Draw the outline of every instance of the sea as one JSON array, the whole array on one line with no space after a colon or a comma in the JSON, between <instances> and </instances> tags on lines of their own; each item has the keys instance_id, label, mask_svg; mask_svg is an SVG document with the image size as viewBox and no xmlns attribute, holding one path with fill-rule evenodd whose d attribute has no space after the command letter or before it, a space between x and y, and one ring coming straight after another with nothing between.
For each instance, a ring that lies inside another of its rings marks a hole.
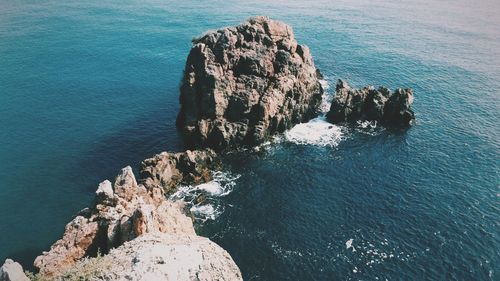
<instances>
[{"instance_id":1,"label":"sea","mask_svg":"<svg viewBox=\"0 0 500 281\"><path fill-rule=\"evenodd\" d=\"M192 38L214 29L235 25L254 15L266 15L291 25L300 44L309 45L316 65L325 76L323 112L328 109L338 79L346 79L354 88L366 85L413 88L416 123L407 130L387 130L375 123L362 122L351 126L328 124L322 116L297 126L254 149L234 151L223 156L224 169L213 173L214 180L199 186L181 186L171 199L184 201L196 218L196 233L210 238L229 252L241 270L245 280L500 280L500 16L499 0L435 0L223 1L219 0L145 1L54 1L1 0L0 5L0 263L9 256L31 270L34 258L60 238L66 224L79 210L91 204L99 181L112 180L123 166L131 165L137 173L141 160L163 151L183 151L183 144L174 125L179 108L179 86ZM207 195L204 204L195 204L193 198L201 192Z\"/></svg>"}]
</instances>

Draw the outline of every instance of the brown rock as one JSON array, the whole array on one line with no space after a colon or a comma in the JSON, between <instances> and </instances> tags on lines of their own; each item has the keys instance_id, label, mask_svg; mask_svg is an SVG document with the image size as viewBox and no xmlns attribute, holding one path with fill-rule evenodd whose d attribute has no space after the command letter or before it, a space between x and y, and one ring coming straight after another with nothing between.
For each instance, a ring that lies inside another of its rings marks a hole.
<instances>
[{"instance_id":1,"label":"brown rock","mask_svg":"<svg viewBox=\"0 0 500 281\"><path fill-rule=\"evenodd\" d=\"M114 191L118 197L120 197L126 200L131 200L133 196L141 193L146 192L144 186L138 186L134 175L131 167L127 166L121 170L120 174L116 177L114 187Z\"/></svg>"},{"instance_id":2,"label":"brown rock","mask_svg":"<svg viewBox=\"0 0 500 281\"><path fill-rule=\"evenodd\" d=\"M181 109L177 119L177 125L182 131L189 146L199 146L220 149L230 146L244 144L258 144L271 135L285 130L294 124L306 121L315 116L321 101L322 90L310 52L306 46L298 44L290 27L284 23L260 16L252 18L238 26L207 33L200 38L193 40L193 46L187 59L180 97Z\"/></svg>"},{"instance_id":3,"label":"brown rock","mask_svg":"<svg viewBox=\"0 0 500 281\"><path fill-rule=\"evenodd\" d=\"M45 252L40 256L37 257L34 262L34 266L40 269L40 273L49 275L57 269L69 266L84 256L91 248L91 246L95 245L98 229L99 227L97 222L91 221L87 218L80 216L78 216L69 223L66 226L64 234L62 238L52 245L49 252Z\"/></svg>"},{"instance_id":4,"label":"brown rock","mask_svg":"<svg viewBox=\"0 0 500 281\"><path fill-rule=\"evenodd\" d=\"M376 89L370 86L359 89L353 89L344 80L338 80L336 87L336 94L331 106L330 110L327 115L327 119L333 123L364 121L376 121L385 126L396 127L406 127L410 126L415 118L414 113L411 108L413 101L413 91L410 89L398 89L393 92L383 86Z\"/></svg>"},{"instance_id":5,"label":"brown rock","mask_svg":"<svg viewBox=\"0 0 500 281\"><path fill-rule=\"evenodd\" d=\"M180 153L170 153L164 152L153 157L145 160L141 164L141 171L142 183L149 189L156 186L162 187L165 192L170 192L178 183L189 184L195 182L204 182L211 179L206 175L207 170L217 165L217 156L215 152L209 148L205 150L191 151L190 150Z\"/></svg>"}]
</instances>

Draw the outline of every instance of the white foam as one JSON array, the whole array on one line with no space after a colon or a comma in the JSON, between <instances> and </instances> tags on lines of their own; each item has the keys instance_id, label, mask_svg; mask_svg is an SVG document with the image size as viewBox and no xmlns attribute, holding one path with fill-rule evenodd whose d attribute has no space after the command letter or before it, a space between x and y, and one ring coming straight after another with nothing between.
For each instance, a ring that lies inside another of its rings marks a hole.
<instances>
[{"instance_id":1,"label":"white foam","mask_svg":"<svg viewBox=\"0 0 500 281\"><path fill-rule=\"evenodd\" d=\"M326 121L326 117L324 115L329 111L331 102L333 98L333 95L329 93L330 86L328 80L319 80L324 90L320 107L321 116L313 119L306 123L297 124L291 129L285 132L284 136L287 141L293 142L299 144L303 144L323 146L337 146L343 137L342 128Z\"/></svg>"},{"instance_id":2,"label":"white foam","mask_svg":"<svg viewBox=\"0 0 500 281\"><path fill-rule=\"evenodd\" d=\"M319 80L320 83L323 89L322 101L319 108L322 113L326 113L329 111L332 99L333 99L333 95L328 92L328 91L330 88L329 82L326 80Z\"/></svg>"},{"instance_id":3,"label":"white foam","mask_svg":"<svg viewBox=\"0 0 500 281\"><path fill-rule=\"evenodd\" d=\"M366 120L364 121L357 121L356 132L368 135L375 136L383 132L384 128L379 126L378 127L377 121L370 121Z\"/></svg>"},{"instance_id":4,"label":"white foam","mask_svg":"<svg viewBox=\"0 0 500 281\"><path fill-rule=\"evenodd\" d=\"M342 133L341 127L330 123L326 121L325 117L318 117L306 123L302 123L295 126L291 129L285 133L286 140L299 144L309 144L321 146L337 146L342 139L343 134Z\"/></svg>"},{"instance_id":5,"label":"white foam","mask_svg":"<svg viewBox=\"0 0 500 281\"><path fill-rule=\"evenodd\" d=\"M377 126L377 121L369 121L367 120L363 121L359 120L358 122L357 120L357 124L360 128L367 129L365 128L371 129L375 129Z\"/></svg>"},{"instance_id":6,"label":"white foam","mask_svg":"<svg viewBox=\"0 0 500 281\"><path fill-rule=\"evenodd\" d=\"M221 185L217 182L212 181L207 183L206 183L196 186L197 189L200 190L207 192L214 195L219 195L223 193L223 189Z\"/></svg>"},{"instance_id":7,"label":"white foam","mask_svg":"<svg viewBox=\"0 0 500 281\"><path fill-rule=\"evenodd\" d=\"M241 176L239 175L234 175L227 172L217 171L212 173L212 181L197 185L187 186L178 186L177 191L169 197L172 201L182 200L187 204L195 218L204 222L209 219L214 220L221 214L225 207L221 205L220 197L225 196L231 193L236 183L235 181ZM198 203L198 198L202 195L205 199L202 203Z\"/></svg>"},{"instance_id":8,"label":"white foam","mask_svg":"<svg viewBox=\"0 0 500 281\"><path fill-rule=\"evenodd\" d=\"M182 199L199 192L196 191L202 191L212 196L224 196L229 194L232 190L236 183L235 182L241 175L233 175L229 173L218 171L212 173L213 180L206 183L201 184L193 186L179 186L176 192L170 196L170 199L175 201L176 200Z\"/></svg>"},{"instance_id":9,"label":"white foam","mask_svg":"<svg viewBox=\"0 0 500 281\"><path fill-rule=\"evenodd\" d=\"M330 87L329 82L325 79L320 79L319 81L321 85L323 88L323 90L327 91Z\"/></svg>"},{"instance_id":10,"label":"white foam","mask_svg":"<svg viewBox=\"0 0 500 281\"><path fill-rule=\"evenodd\" d=\"M191 213L193 213L196 217L202 219L204 222L208 219L215 220L218 216L220 214L213 205L209 204L204 204L206 205L193 205L190 209Z\"/></svg>"},{"instance_id":11,"label":"white foam","mask_svg":"<svg viewBox=\"0 0 500 281\"><path fill-rule=\"evenodd\" d=\"M263 143L252 148L253 151L256 152L268 151L273 148L275 144L281 143L283 140L283 136L281 135L274 135L267 141Z\"/></svg>"}]
</instances>

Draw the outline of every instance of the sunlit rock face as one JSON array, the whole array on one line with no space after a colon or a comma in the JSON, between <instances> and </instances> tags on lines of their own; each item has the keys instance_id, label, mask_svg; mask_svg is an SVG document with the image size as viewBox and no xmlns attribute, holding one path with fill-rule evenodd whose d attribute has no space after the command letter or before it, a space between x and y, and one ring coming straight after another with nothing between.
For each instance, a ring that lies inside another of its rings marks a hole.
<instances>
[{"instance_id":1,"label":"sunlit rock face","mask_svg":"<svg viewBox=\"0 0 500 281\"><path fill-rule=\"evenodd\" d=\"M177 119L177 124L184 136L188 146L210 147L219 150L229 146L257 144L263 142L270 135L284 131L295 124L314 118L321 102L322 90L308 46L297 44L291 27L281 22L260 16L250 19L238 26L225 28L207 33L200 38L193 40L193 46L188 56L182 81L180 98L181 110Z\"/></svg>"},{"instance_id":2,"label":"sunlit rock face","mask_svg":"<svg viewBox=\"0 0 500 281\"><path fill-rule=\"evenodd\" d=\"M66 272L64 276L70 276L77 280L141 280L145 281L154 280L201 280L205 281L220 280L235 281L242 280L241 272L229 254L219 246L207 238L194 235L180 235L154 232L145 234L114 249L107 255L101 258L87 259L76 264Z\"/></svg>"}]
</instances>

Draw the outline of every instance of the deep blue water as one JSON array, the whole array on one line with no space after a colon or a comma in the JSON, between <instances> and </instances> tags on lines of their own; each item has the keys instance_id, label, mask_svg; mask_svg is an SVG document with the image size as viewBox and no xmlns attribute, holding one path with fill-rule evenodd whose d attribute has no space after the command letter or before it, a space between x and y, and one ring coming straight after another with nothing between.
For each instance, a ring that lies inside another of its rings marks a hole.
<instances>
[{"instance_id":1,"label":"deep blue water","mask_svg":"<svg viewBox=\"0 0 500 281\"><path fill-rule=\"evenodd\" d=\"M265 147L260 153L243 152L226 156L226 171L237 176L231 193L215 198L213 204L220 210L214 218L198 224L198 232L211 238L228 250L240 267L246 280L440 280L498 280L500 275L500 46L500 4L495 0L475 1L389 1L256 1L246 2L196 1L88 1L81 3L74 1L0 1L0 260L10 256L29 266L37 255L60 237L65 225L75 213L90 204L98 182L113 178L120 168L129 164L136 168L141 160L161 151L183 149L173 122L178 110L178 87L191 39L207 30L236 24L253 15L264 14L291 24L299 41L310 47L316 63L332 86L337 78L345 78L356 87L370 84L414 88L417 125L404 132L393 132L381 129L341 128L341 140L331 145L302 144L283 140Z\"/></svg>"}]
</instances>

